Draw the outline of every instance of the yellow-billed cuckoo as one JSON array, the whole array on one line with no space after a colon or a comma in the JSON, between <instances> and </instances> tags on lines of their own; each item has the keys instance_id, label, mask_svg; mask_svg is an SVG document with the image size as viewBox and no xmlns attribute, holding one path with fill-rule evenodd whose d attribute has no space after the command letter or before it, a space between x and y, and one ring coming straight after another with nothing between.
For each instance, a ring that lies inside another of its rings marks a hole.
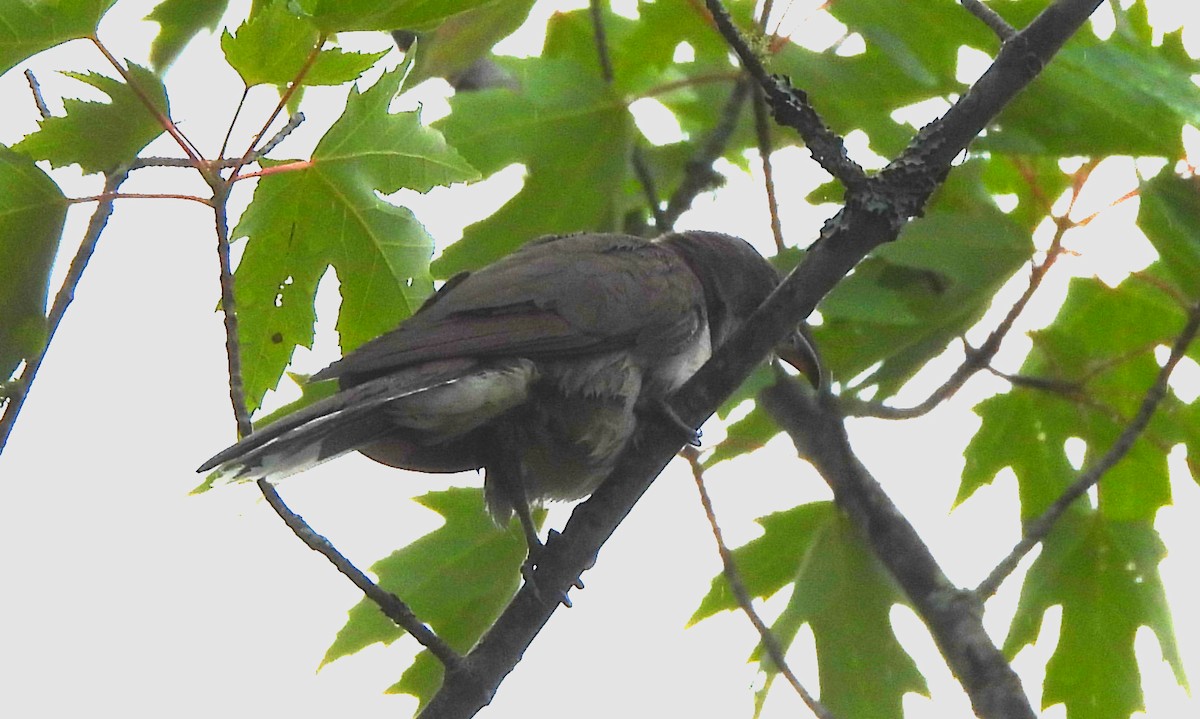
<instances>
[{"instance_id":1,"label":"yellow-billed cuckoo","mask_svg":"<svg viewBox=\"0 0 1200 719\"><path fill-rule=\"evenodd\" d=\"M537 538L528 517L529 502L579 499L591 493L607 475L634 431L639 409L664 410L664 399L687 380L775 288L780 279L775 269L744 240L717 233L695 231L669 234L652 241L621 234L580 234L536 240L483 269L453 277L410 318L316 374L314 380L337 379L341 390L258 431L207 460L198 471L217 470L225 478L277 479L353 450L390 466L425 472L453 472L484 468L486 505L499 522L517 512L533 544ZM799 330L778 353L811 378L819 377L818 357Z\"/></svg>"}]
</instances>

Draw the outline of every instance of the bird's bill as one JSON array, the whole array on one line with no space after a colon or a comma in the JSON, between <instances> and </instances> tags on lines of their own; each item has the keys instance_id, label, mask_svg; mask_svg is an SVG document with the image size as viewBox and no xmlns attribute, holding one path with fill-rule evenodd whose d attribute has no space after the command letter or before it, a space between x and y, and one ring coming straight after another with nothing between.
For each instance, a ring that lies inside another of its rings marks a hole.
<instances>
[{"instance_id":1,"label":"bird's bill","mask_svg":"<svg viewBox=\"0 0 1200 719\"><path fill-rule=\"evenodd\" d=\"M805 328L800 327L776 347L775 351L778 357L793 367L810 382L814 388L819 389L823 386L823 367L818 353Z\"/></svg>"}]
</instances>

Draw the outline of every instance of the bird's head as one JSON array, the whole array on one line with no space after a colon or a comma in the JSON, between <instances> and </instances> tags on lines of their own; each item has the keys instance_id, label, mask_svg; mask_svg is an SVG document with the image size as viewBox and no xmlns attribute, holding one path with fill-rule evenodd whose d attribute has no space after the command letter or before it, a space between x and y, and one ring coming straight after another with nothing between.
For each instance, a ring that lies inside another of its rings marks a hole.
<instances>
[{"instance_id":1,"label":"bird's head","mask_svg":"<svg viewBox=\"0 0 1200 719\"><path fill-rule=\"evenodd\" d=\"M745 240L721 233L702 231L689 231L665 235L657 241L679 253L700 281L704 291L711 336L714 348L724 343L740 325L744 323L780 283L781 278L777 270ZM806 377L814 387L821 387L822 366L814 344L802 323L775 348L776 354Z\"/></svg>"}]
</instances>

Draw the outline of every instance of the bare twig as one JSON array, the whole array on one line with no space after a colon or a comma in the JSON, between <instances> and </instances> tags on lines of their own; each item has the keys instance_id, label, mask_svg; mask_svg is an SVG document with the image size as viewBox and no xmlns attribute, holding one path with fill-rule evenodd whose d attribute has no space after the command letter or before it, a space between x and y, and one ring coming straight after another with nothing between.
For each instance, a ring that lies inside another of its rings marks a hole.
<instances>
[{"instance_id":1,"label":"bare twig","mask_svg":"<svg viewBox=\"0 0 1200 719\"><path fill-rule=\"evenodd\" d=\"M252 154L251 159L252 161L262 157L269 153L288 136L304 122L306 116L301 112L297 112L290 116L288 121L275 135Z\"/></svg>"},{"instance_id":2,"label":"bare twig","mask_svg":"<svg viewBox=\"0 0 1200 719\"><path fill-rule=\"evenodd\" d=\"M24 73L31 91L37 108L42 119L46 119L51 116L50 112L42 94L40 86L32 70L26 69Z\"/></svg>"},{"instance_id":3,"label":"bare twig","mask_svg":"<svg viewBox=\"0 0 1200 719\"><path fill-rule=\"evenodd\" d=\"M607 42L606 31L603 16L603 7L600 0L590 0L589 7L595 45L597 52L602 77L606 83L611 84L613 80L613 69Z\"/></svg>"},{"instance_id":4,"label":"bare twig","mask_svg":"<svg viewBox=\"0 0 1200 719\"><path fill-rule=\"evenodd\" d=\"M656 230L660 233L668 232L671 228L667 220L667 215L659 198L653 176L646 162L644 154L640 145L634 144L631 155L631 162L636 176L645 196L646 201L654 220Z\"/></svg>"},{"instance_id":5,"label":"bare twig","mask_svg":"<svg viewBox=\"0 0 1200 719\"><path fill-rule=\"evenodd\" d=\"M9 391L10 399L0 420L0 453L2 453L36 376L67 310L74 298L75 291L92 256L113 209L113 199L109 197L100 201L93 213L83 238L51 307L46 323L46 335L38 352L27 360L21 375L13 382ZM118 169L105 176L104 193L111 196L128 177L128 169Z\"/></svg>"},{"instance_id":6,"label":"bare twig","mask_svg":"<svg viewBox=\"0 0 1200 719\"><path fill-rule=\"evenodd\" d=\"M765 101L760 92L756 92L753 101L756 135L764 179L764 186L768 207L770 224L777 252L783 251L785 247L774 180L771 156L772 149L771 145L770 128Z\"/></svg>"},{"instance_id":7,"label":"bare twig","mask_svg":"<svg viewBox=\"0 0 1200 719\"><path fill-rule=\"evenodd\" d=\"M287 506L273 486L263 478L256 483L269 504L301 541L313 550L323 555L367 597L378 605L383 614L411 635L437 658L450 671L459 669L463 658L439 636L417 618L409 606L395 595L382 589L335 548L327 538L315 532L306 521Z\"/></svg>"},{"instance_id":8,"label":"bare twig","mask_svg":"<svg viewBox=\"0 0 1200 719\"><path fill-rule=\"evenodd\" d=\"M71 198L67 201L72 204L78 204L92 202L106 202L118 199L175 199L195 202L211 207L211 201L203 197L178 193L124 193L114 192L112 193L102 193L98 195Z\"/></svg>"},{"instance_id":9,"label":"bare twig","mask_svg":"<svg viewBox=\"0 0 1200 719\"><path fill-rule=\"evenodd\" d=\"M822 719L834 719L834 715L807 691L786 662L785 654L776 637L754 609L751 598L742 581L732 553L726 544L705 485L698 451L689 445L681 453L689 464L722 561L723 573L739 605L758 633L763 646L773 662L814 715Z\"/></svg>"},{"instance_id":10,"label":"bare twig","mask_svg":"<svg viewBox=\"0 0 1200 719\"><path fill-rule=\"evenodd\" d=\"M705 0L718 29L740 59L743 66L762 88L776 121L799 132L809 150L819 165L849 188L858 188L866 182L866 175L862 167L849 158L843 140L826 125L809 102L805 93L794 87L784 78L768 74L762 63L741 35L720 0Z\"/></svg>"},{"instance_id":11,"label":"bare twig","mask_svg":"<svg viewBox=\"0 0 1200 719\"><path fill-rule=\"evenodd\" d=\"M89 38L97 48L122 77L147 110L154 116L160 125L176 142L197 167L203 169L205 162L201 154L191 141L180 132L171 118L158 108L147 94L144 88L140 87L129 72L94 34Z\"/></svg>"},{"instance_id":12,"label":"bare twig","mask_svg":"<svg viewBox=\"0 0 1200 719\"><path fill-rule=\"evenodd\" d=\"M853 416L866 416L887 419L908 419L924 415L955 394L975 373L990 366L1003 341L1055 262L1063 253L1061 242L1062 234L1058 233L1052 241L1045 258L1042 262L1033 266L1027 287L1002 320L978 348L967 347L965 360L942 385L937 388L922 402L907 408L895 408L876 402L863 402L852 397L850 392L838 399L844 411Z\"/></svg>"},{"instance_id":13,"label":"bare twig","mask_svg":"<svg viewBox=\"0 0 1200 719\"><path fill-rule=\"evenodd\" d=\"M979 0L960 0L961 4L972 14L986 25L998 36L1001 41L1006 41L1010 39L1016 34L1016 30L1002 17L989 7L985 5Z\"/></svg>"},{"instance_id":14,"label":"bare twig","mask_svg":"<svg viewBox=\"0 0 1200 719\"><path fill-rule=\"evenodd\" d=\"M1046 537L1071 504L1101 480L1105 473L1119 462L1129 451L1147 426L1166 393L1170 375L1200 330L1200 302L1191 307L1186 325L1174 343L1169 356L1143 399L1138 412L1104 455L1085 471L1038 517L1026 525L1023 537L1012 550L989 574L974 591L982 600L994 595L1002 583L1015 569L1022 558Z\"/></svg>"}]
</instances>

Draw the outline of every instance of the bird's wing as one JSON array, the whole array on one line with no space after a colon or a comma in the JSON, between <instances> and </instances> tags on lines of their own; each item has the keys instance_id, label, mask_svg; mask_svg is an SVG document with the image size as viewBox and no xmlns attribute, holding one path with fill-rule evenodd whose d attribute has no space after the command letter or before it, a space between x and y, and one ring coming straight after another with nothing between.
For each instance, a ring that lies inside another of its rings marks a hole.
<instances>
[{"instance_id":1,"label":"bird's wing","mask_svg":"<svg viewBox=\"0 0 1200 719\"><path fill-rule=\"evenodd\" d=\"M699 333L703 319L703 288L676 252L634 236L606 234L581 234L532 242L508 257L449 284L400 327L369 342L314 376L316 380L340 377L355 382L403 367L434 360L467 357L493 357L562 358L627 348L650 355L674 353Z\"/></svg>"}]
</instances>

